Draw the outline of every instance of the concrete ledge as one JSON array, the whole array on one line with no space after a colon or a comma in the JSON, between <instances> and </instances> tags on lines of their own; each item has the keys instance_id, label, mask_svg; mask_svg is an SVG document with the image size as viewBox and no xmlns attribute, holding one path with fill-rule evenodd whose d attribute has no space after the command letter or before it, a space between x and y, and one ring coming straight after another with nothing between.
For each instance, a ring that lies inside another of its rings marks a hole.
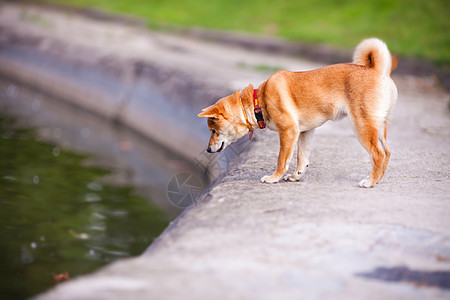
<instances>
[{"instance_id":1,"label":"concrete ledge","mask_svg":"<svg viewBox=\"0 0 450 300\"><path fill-rule=\"evenodd\" d=\"M0 74L5 77L18 81L32 87L36 88L61 99L65 99L74 103L90 111L108 118L114 118L117 114L121 103L119 101L106 97L100 93L96 93L84 85L80 85L63 77L48 74L29 66L29 65L13 61L0 57Z\"/></svg>"},{"instance_id":2,"label":"concrete ledge","mask_svg":"<svg viewBox=\"0 0 450 300\"><path fill-rule=\"evenodd\" d=\"M259 132L258 138L245 160L231 169L225 177L205 194L201 201L176 220L143 256L117 262L91 275L85 276L60 285L36 299L167 299L308 299L445 299L449 296L447 272L450 267L450 222L448 218L448 166L441 168L448 156L445 144L411 124L416 121L407 121L410 115L416 116L421 114L419 106L438 105L439 99L424 99L413 105L403 102L398 106L397 123L392 127L391 142L394 154L387 176L375 189L362 189L357 187L357 181L367 173L369 162L364 152L349 130L346 122L337 122L319 130L313 150L311 165L303 180L297 183L261 184L257 179L273 170L277 151L277 135L270 132ZM434 285L426 280L411 282L406 272L389 282L377 277L379 268L386 270L408 270L425 275L433 271L443 271L442 286ZM424 152L428 153L426 172L418 176L416 161ZM408 140L413 135L423 142L415 145L414 152L409 146L417 140ZM404 132L403 126L409 127L409 133ZM423 125L426 118L418 118Z\"/></svg>"}]
</instances>

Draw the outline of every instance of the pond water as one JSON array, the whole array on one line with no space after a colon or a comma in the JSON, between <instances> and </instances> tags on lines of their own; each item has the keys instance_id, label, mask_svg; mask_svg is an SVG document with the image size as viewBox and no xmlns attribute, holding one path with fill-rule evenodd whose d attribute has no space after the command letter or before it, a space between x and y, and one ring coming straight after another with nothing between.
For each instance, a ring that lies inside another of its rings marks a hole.
<instances>
[{"instance_id":1,"label":"pond water","mask_svg":"<svg viewBox=\"0 0 450 300\"><path fill-rule=\"evenodd\" d=\"M2 243L0 250L0 299L21 299L28 298L55 285L54 275L67 273L71 278L88 273L116 259L141 254L182 210L168 201L167 192L168 182L177 174L187 172L199 178L203 188L209 183L193 165L167 150L126 129L42 94L5 80L0 81L0 236Z\"/></svg>"}]
</instances>

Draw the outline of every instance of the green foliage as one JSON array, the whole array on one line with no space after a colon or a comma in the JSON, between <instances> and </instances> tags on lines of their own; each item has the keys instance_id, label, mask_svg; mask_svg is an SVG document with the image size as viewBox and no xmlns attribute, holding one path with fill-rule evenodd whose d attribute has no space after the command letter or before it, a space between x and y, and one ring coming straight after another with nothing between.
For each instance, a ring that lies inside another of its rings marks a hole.
<instances>
[{"instance_id":1,"label":"green foliage","mask_svg":"<svg viewBox=\"0 0 450 300\"><path fill-rule=\"evenodd\" d=\"M270 74L274 73L283 69L282 67L278 66L272 66L260 64L261 65L257 65L251 66L253 65L249 65L243 62L240 62L236 65L240 68L245 69L252 69L257 71L266 72Z\"/></svg>"},{"instance_id":2,"label":"green foliage","mask_svg":"<svg viewBox=\"0 0 450 300\"><path fill-rule=\"evenodd\" d=\"M281 0L276 1L262 0L239 1L233 0L188 1L174 0L155 0L151 1L137 0L49 0L55 2L90 7L116 13L134 15L148 20L149 26L156 27L166 24L175 24L185 26L198 26L222 30L237 30L260 34L272 34L285 37L289 39L306 41L316 43L326 43L350 49L354 48L363 38L375 36L385 40L393 53L428 59L445 64L450 63L450 24L448 1L442 0L368 0L364 1L350 0L327 0L303 1Z\"/></svg>"},{"instance_id":3,"label":"green foliage","mask_svg":"<svg viewBox=\"0 0 450 300\"><path fill-rule=\"evenodd\" d=\"M169 222L168 216L146 200L134 195L131 188L114 186L102 183L98 180L109 172L105 169L84 166L83 162L87 157L60 149L55 146L37 139L33 130L15 127L13 119L0 114L0 184L0 236L2 243L0 250L0 299L27 298L52 286L53 282L52 272L57 273L69 272L71 277L87 273L117 258L139 254L162 232Z\"/></svg>"}]
</instances>

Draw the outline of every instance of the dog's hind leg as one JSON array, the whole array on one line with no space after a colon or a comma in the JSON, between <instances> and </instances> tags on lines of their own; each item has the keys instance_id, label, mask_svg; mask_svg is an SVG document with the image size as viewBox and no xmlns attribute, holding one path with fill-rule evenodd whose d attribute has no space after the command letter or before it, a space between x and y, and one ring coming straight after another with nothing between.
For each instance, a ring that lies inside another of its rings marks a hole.
<instances>
[{"instance_id":1,"label":"dog's hind leg","mask_svg":"<svg viewBox=\"0 0 450 300\"><path fill-rule=\"evenodd\" d=\"M296 181L300 180L309 165L309 159L314 132L314 129L300 133L298 141L297 158L297 166L295 171L293 174L289 174L284 177L285 180Z\"/></svg>"},{"instance_id":2,"label":"dog's hind leg","mask_svg":"<svg viewBox=\"0 0 450 300\"><path fill-rule=\"evenodd\" d=\"M379 139L384 150L385 154L385 160L384 158L382 173L379 179L377 180L379 181L382 179L387 169L387 168L391 154L391 152L389 148L388 149L387 141L386 136L387 138L387 122L385 122L384 125L384 132L383 136L380 136Z\"/></svg>"},{"instance_id":3,"label":"dog's hind leg","mask_svg":"<svg viewBox=\"0 0 450 300\"><path fill-rule=\"evenodd\" d=\"M366 121L362 124L356 124L355 131L357 135L359 140L362 145L370 155L372 164L372 170L368 178L364 179L359 182L359 186L367 188L374 186L382 176L384 163L386 155L379 145L378 142L379 135L378 134L378 130L374 123L373 125Z\"/></svg>"},{"instance_id":4,"label":"dog's hind leg","mask_svg":"<svg viewBox=\"0 0 450 300\"><path fill-rule=\"evenodd\" d=\"M261 182L271 183L275 183L279 181L283 176L286 172L289 166L289 163L292 157L295 146L299 137L299 132L298 127L291 126L286 129L282 131L279 131L280 145L280 150L277 163L277 168L272 175L268 176L261 177Z\"/></svg>"}]
</instances>

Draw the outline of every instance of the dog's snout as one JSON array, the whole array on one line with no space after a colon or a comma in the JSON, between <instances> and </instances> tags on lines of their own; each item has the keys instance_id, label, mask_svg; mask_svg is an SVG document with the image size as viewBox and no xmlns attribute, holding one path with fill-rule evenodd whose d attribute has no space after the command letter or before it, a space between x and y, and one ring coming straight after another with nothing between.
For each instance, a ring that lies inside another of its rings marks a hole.
<instances>
[{"instance_id":1,"label":"dog's snout","mask_svg":"<svg viewBox=\"0 0 450 300\"><path fill-rule=\"evenodd\" d=\"M211 151L211 147L207 146L209 147L205 150L209 153L213 152Z\"/></svg>"}]
</instances>

